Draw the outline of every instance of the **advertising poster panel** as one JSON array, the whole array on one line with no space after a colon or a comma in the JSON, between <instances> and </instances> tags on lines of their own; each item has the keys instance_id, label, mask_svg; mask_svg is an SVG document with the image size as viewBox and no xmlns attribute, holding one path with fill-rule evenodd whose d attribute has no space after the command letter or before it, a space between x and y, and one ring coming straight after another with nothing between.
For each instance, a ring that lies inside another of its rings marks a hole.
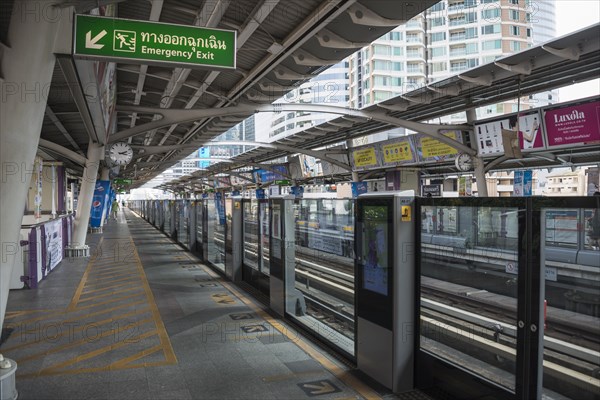
<instances>
[{"instance_id":1,"label":"advertising poster panel","mask_svg":"<svg viewBox=\"0 0 600 400\"><path fill-rule=\"evenodd\" d=\"M435 161L433 162L453 160L458 151L458 150L451 146L429 136L422 134L416 136L418 159L427 162ZM462 143L462 131L448 130L446 131L442 131L442 134L458 142Z\"/></svg>"},{"instance_id":2,"label":"advertising poster panel","mask_svg":"<svg viewBox=\"0 0 600 400\"><path fill-rule=\"evenodd\" d=\"M97 180L92 203L90 218L90 225L94 228L98 228L102 226L103 217L106 213L107 207L109 206L108 201L109 197L110 181L106 180Z\"/></svg>"},{"instance_id":3,"label":"advertising poster panel","mask_svg":"<svg viewBox=\"0 0 600 400\"><path fill-rule=\"evenodd\" d=\"M352 155L351 159L352 163L352 168L355 170L362 170L379 167L380 165L379 158L375 146L369 146L357 148L352 151Z\"/></svg>"},{"instance_id":4,"label":"advertising poster panel","mask_svg":"<svg viewBox=\"0 0 600 400\"><path fill-rule=\"evenodd\" d=\"M562 146L584 145L600 143L600 100L593 101L567 107L563 107L555 109L546 109L544 118L548 147L552 148Z\"/></svg>"},{"instance_id":5,"label":"advertising poster panel","mask_svg":"<svg viewBox=\"0 0 600 400\"><path fill-rule=\"evenodd\" d=\"M392 166L404 163L413 162L415 161L414 153L412 143L409 137L405 137L388 141L381 144L381 152L384 166Z\"/></svg>"},{"instance_id":6,"label":"advertising poster panel","mask_svg":"<svg viewBox=\"0 0 600 400\"><path fill-rule=\"evenodd\" d=\"M62 219L58 219L45 224L46 252L46 263L45 267L47 272L52 270L62 261L63 255Z\"/></svg>"},{"instance_id":7,"label":"advertising poster panel","mask_svg":"<svg viewBox=\"0 0 600 400\"><path fill-rule=\"evenodd\" d=\"M520 149L525 152L545 149L541 127L539 110L520 112L517 119L517 114L508 115L504 118L486 122L479 124L475 124L474 129L478 151L478 155L482 156L489 155L498 155L504 153L504 149L502 137L502 129L507 130L518 131L518 137Z\"/></svg>"}]
</instances>

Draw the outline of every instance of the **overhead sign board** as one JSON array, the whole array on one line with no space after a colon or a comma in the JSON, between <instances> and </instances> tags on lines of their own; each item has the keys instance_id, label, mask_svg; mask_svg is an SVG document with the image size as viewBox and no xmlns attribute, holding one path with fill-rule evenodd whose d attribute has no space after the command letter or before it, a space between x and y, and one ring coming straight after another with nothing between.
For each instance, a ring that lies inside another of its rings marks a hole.
<instances>
[{"instance_id":1,"label":"overhead sign board","mask_svg":"<svg viewBox=\"0 0 600 400\"><path fill-rule=\"evenodd\" d=\"M552 148L559 146L571 146L586 145L600 143L600 100L595 100L590 102L586 102L567 107L564 106L545 110L545 124L548 142L548 146Z\"/></svg>"},{"instance_id":2,"label":"overhead sign board","mask_svg":"<svg viewBox=\"0 0 600 400\"><path fill-rule=\"evenodd\" d=\"M379 167L380 165L375 148L375 146L365 146L352 151L352 155L351 159L354 169L357 170L371 168L375 167Z\"/></svg>"},{"instance_id":3,"label":"overhead sign board","mask_svg":"<svg viewBox=\"0 0 600 400\"><path fill-rule=\"evenodd\" d=\"M167 65L179 65L189 67L202 67L236 69L236 32L234 31L164 23L111 18L76 14L73 50L74 57L115 61L136 62L142 64Z\"/></svg>"}]
</instances>

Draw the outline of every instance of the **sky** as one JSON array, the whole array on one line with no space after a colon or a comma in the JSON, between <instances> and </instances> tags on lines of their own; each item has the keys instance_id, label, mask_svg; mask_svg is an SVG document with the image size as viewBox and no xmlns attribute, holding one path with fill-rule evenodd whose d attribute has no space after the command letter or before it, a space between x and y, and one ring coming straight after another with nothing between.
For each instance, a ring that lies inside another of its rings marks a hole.
<instances>
[{"instance_id":1,"label":"sky","mask_svg":"<svg viewBox=\"0 0 600 400\"><path fill-rule=\"evenodd\" d=\"M600 22L600 1L596 0L556 0L556 19L557 37L579 30L593 24ZM600 94L600 79L586 82L559 89L559 94L560 102L564 102L568 101ZM537 0L540 1L554 1L552 0Z\"/></svg>"}]
</instances>

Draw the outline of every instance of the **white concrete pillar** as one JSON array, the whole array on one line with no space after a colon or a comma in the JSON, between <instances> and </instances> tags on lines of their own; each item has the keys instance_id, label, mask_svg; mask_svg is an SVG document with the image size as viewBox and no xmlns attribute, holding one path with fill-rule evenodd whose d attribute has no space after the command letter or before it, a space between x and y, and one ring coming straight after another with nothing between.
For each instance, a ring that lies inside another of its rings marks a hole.
<instances>
[{"instance_id":1,"label":"white concrete pillar","mask_svg":"<svg viewBox=\"0 0 600 400\"><path fill-rule=\"evenodd\" d=\"M88 148L86 165L84 169L83 177L79 196L76 217L74 221L74 226L72 242L69 246L70 249L82 249L87 248L85 244L94 193L99 167L104 151L104 146L94 143L89 143Z\"/></svg>"},{"instance_id":2,"label":"white concrete pillar","mask_svg":"<svg viewBox=\"0 0 600 400\"><path fill-rule=\"evenodd\" d=\"M13 265L19 253L20 258L19 235L34 161L40 136L49 91L55 64L54 45L63 18L69 18L72 12L71 8L55 8L50 1L19 0L14 2L6 43L0 62L0 72L2 76L0 95L0 222L0 327L3 322L9 290L9 283Z\"/></svg>"},{"instance_id":3,"label":"white concrete pillar","mask_svg":"<svg viewBox=\"0 0 600 400\"><path fill-rule=\"evenodd\" d=\"M100 179L103 180L109 180L110 178L110 169L108 168L103 168L101 172L101 176Z\"/></svg>"},{"instance_id":4,"label":"white concrete pillar","mask_svg":"<svg viewBox=\"0 0 600 400\"><path fill-rule=\"evenodd\" d=\"M353 146L353 140L349 138L346 142L348 160L351 165L352 150ZM359 180L359 176L358 172L354 171L351 171L351 178L353 182L358 182Z\"/></svg>"},{"instance_id":5,"label":"white concrete pillar","mask_svg":"<svg viewBox=\"0 0 600 400\"><path fill-rule=\"evenodd\" d=\"M485 175L485 164L483 158L475 156L473 161L475 176L477 183L478 197L488 197L487 181ZM472 125L477 119L476 110L472 108L466 111L467 123ZM471 147L475 150L477 150L477 141L471 138ZM473 135L475 134L473 129Z\"/></svg>"}]
</instances>

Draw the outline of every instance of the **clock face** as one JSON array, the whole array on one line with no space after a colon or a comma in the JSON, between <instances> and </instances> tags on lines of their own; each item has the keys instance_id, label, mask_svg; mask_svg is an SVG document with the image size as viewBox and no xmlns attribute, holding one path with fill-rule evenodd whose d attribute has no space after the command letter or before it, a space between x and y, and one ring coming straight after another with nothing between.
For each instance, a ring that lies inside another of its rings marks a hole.
<instances>
[{"instance_id":1,"label":"clock face","mask_svg":"<svg viewBox=\"0 0 600 400\"><path fill-rule=\"evenodd\" d=\"M472 169L473 163L472 157L468 154L464 153L460 153L456 156L455 163L455 164L458 170L463 171L468 171Z\"/></svg>"},{"instance_id":2,"label":"clock face","mask_svg":"<svg viewBox=\"0 0 600 400\"><path fill-rule=\"evenodd\" d=\"M131 147L127 143L123 142L117 142L110 147L109 154L111 160L117 165L126 165L130 163L133 157L133 151Z\"/></svg>"}]
</instances>

